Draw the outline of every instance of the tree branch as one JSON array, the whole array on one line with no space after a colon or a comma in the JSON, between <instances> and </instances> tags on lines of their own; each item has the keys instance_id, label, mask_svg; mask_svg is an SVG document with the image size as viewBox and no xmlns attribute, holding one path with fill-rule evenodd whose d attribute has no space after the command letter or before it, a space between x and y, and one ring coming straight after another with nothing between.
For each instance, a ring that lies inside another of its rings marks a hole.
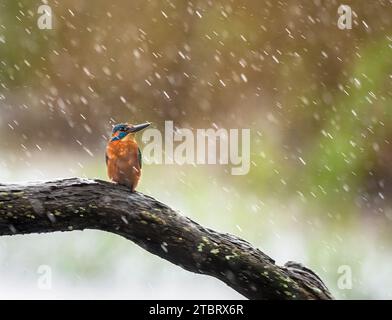
<instances>
[{"instance_id":1,"label":"tree branch","mask_svg":"<svg viewBox=\"0 0 392 320\"><path fill-rule=\"evenodd\" d=\"M107 231L120 235L134 242L146 250L191 272L209 275L221 280L238 292L251 299L332 299L331 295L318 276L308 269L299 264L291 262L282 267L276 265L272 259L245 241L232 235L220 233L202 226L149 196L137 192L132 194L127 188L104 181L78 179L71 179L24 185L0 185L0 235L6 235L92 229Z\"/></svg>"}]
</instances>

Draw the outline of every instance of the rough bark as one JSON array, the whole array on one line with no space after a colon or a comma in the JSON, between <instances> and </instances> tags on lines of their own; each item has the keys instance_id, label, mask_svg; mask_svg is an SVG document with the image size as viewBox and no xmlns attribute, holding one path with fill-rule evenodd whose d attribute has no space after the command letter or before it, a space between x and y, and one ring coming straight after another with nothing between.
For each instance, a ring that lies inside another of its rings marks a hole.
<instances>
[{"instance_id":1,"label":"rough bark","mask_svg":"<svg viewBox=\"0 0 392 320\"><path fill-rule=\"evenodd\" d=\"M212 276L220 280L249 299L332 299L331 295L321 280L315 273L299 264L290 262L283 266L279 266L269 257L247 242L233 235L220 233L202 226L151 197L138 192L131 193L127 188L104 181L79 179L75 178L48 182L23 185L0 185L0 235L6 235L92 229L107 231L120 235L134 242L146 250L189 271Z\"/></svg>"}]
</instances>

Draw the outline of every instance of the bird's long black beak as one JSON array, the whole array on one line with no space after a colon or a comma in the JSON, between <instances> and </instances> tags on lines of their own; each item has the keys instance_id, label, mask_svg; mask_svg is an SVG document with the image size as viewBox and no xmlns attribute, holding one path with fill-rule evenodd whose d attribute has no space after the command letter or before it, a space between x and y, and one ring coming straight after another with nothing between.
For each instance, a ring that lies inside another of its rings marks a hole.
<instances>
[{"instance_id":1,"label":"bird's long black beak","mask_svg":"<svg viewBox=\"0 0 392 320\"><path fill-rule=\"evenodd\" d=\"M128 128L128 132L134 133L144 129L148 127L152 123L147 122L146 123L135 125L132 126Z\"/></svg>"}]
</instances>

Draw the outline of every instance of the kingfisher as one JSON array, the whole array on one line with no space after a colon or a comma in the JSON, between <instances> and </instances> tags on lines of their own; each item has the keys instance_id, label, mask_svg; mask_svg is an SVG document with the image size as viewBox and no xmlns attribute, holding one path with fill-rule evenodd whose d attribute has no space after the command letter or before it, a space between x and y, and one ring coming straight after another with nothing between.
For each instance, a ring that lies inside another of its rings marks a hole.
<instances>
[{"instance_id":1,"label":"kingfisher","mask_svg":"<svg viewBox=\"0 0 392 320\"><path fill-rule=\"evenodd\" d=\"M142 155L135 138L135 133L148 127L151 123L147 122L146 123L135 125L124 123L118 124L113 127L111 139L108 143L106 150L106 158L107 172L110 179L118 184L127 186L134 192L141 176L142 162Z\"/></svg>"}]
</instances>

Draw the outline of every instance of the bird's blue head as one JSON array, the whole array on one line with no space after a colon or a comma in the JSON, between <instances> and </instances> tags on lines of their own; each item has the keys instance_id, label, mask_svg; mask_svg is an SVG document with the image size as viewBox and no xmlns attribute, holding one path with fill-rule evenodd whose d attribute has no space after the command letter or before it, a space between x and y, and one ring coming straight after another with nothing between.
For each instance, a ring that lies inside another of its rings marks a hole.
<instances>
[{"instance_id":1,"label":"bird's blue head","mask_svg":"<svg viewBox=\"0 0 392 320\"><path fill-rule=\"evenodd\" d=\"M125 123L118 124L113 127L112 131L112 135L111 142L124 139L127 136L131 134L132 135L141 130L146 128L151 124L148 122L145 123L136 125L132 125Z\"/></svg>"}]
</instances>

